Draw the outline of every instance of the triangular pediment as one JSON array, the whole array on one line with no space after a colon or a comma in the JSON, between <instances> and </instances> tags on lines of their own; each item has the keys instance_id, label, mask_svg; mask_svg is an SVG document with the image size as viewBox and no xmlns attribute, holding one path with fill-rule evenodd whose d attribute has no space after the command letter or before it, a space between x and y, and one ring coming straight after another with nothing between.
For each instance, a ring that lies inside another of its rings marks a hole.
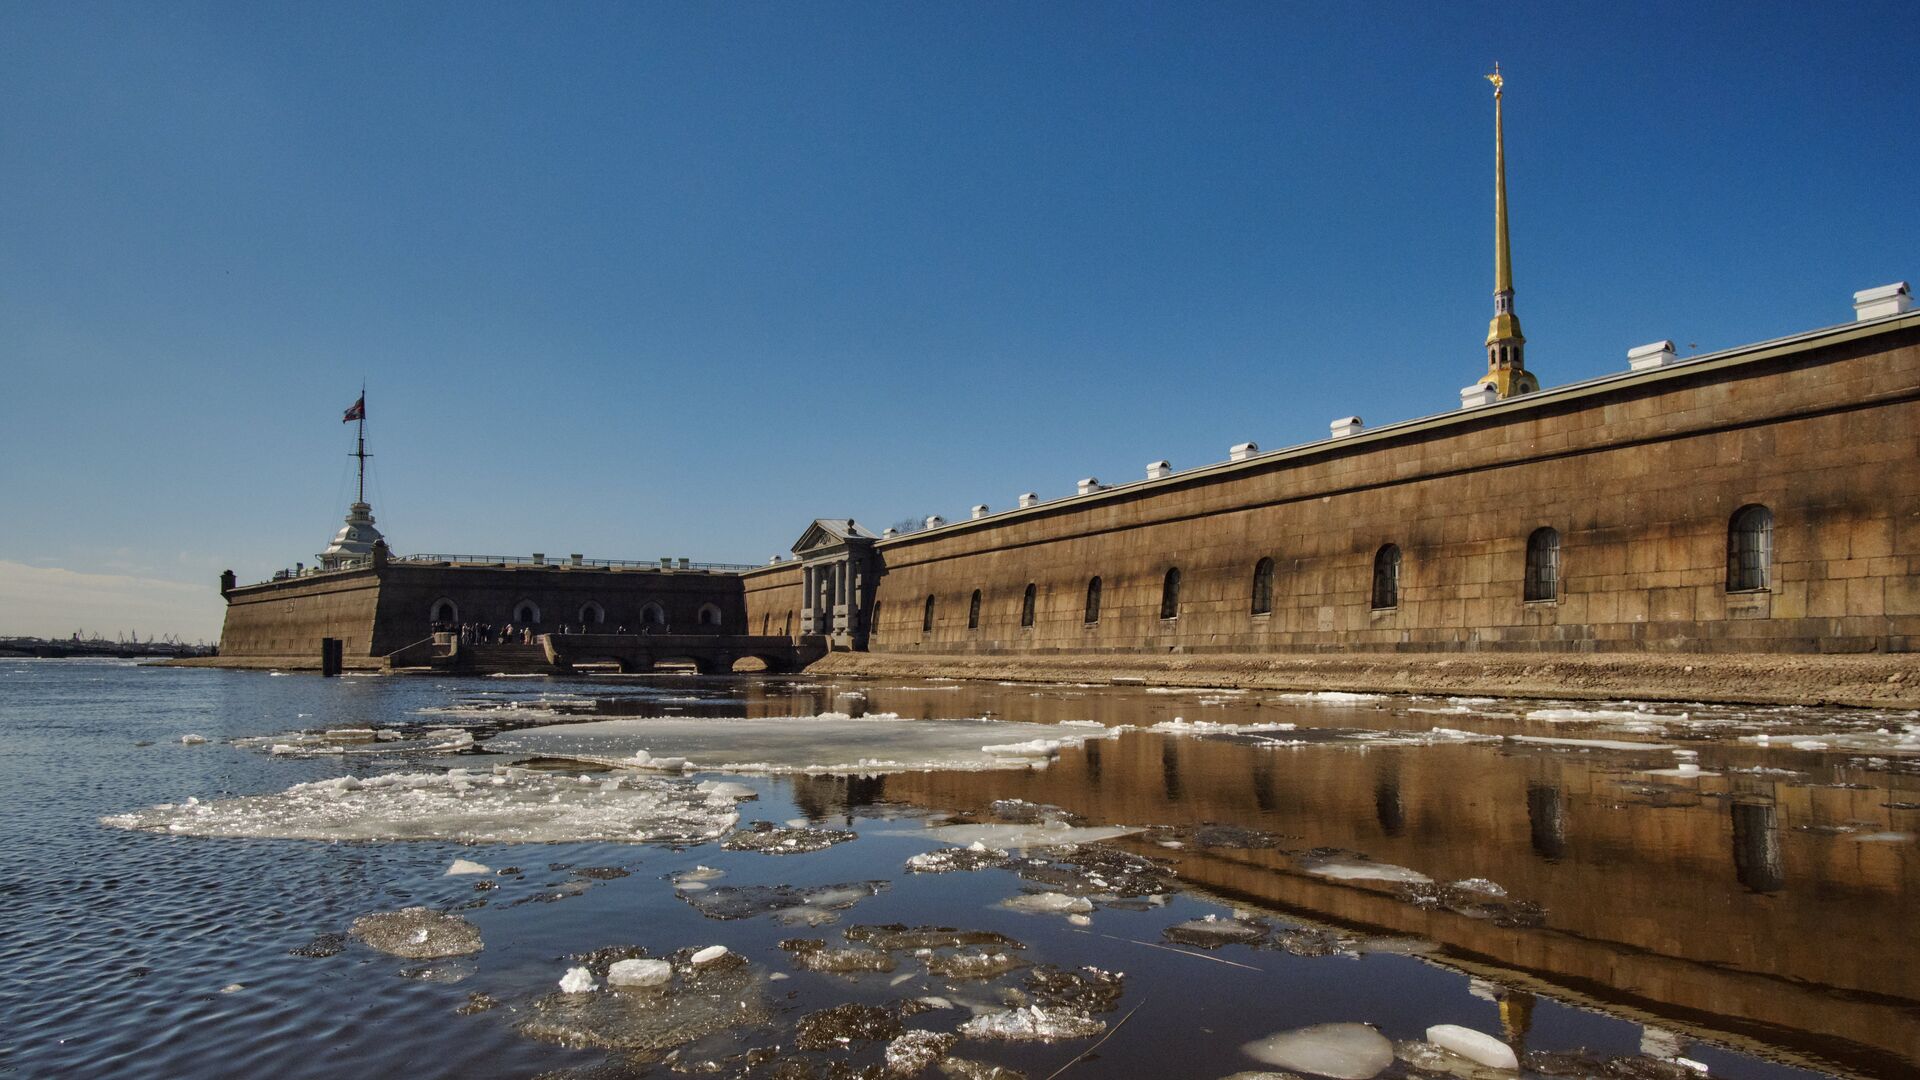
<instances>
[{"instance_id":1,"label":"triangular pediment","mask_svg":"<svg viewBox=\"0 0 1920 1080\"><path fill-rule=\"evenodd\" d=\"M836 548L846 545L850 540L855 542L878 540L877 536L851 519L815 519L793 545L791 551L802 557L813 551Z\"/></svg>"}]
</instances>

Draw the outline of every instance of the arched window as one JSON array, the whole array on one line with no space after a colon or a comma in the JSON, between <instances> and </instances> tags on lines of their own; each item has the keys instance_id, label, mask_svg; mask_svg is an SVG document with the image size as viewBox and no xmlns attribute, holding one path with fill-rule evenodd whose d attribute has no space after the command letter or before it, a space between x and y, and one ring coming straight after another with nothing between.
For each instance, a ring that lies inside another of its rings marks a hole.
<instances>
[{"instance_id":1,"label":"arched window","mask_svg":"<svg viewBox=\"0 0 1920 1080\"><path fill-rule=\"evenodd\" d=\"M1553 601L1559 599L1560 553L1560 539L1556 529L1544 527L1535 530L1528 538L1526 553L1524 596L1526 602Z\"/></svg>"},{"instance_id":2,"label":"arched window","mask_svg":"<svg viewBox=\"0 0 1920 1080\"><path fill-rule=\"evenodd\" d=\"M1251 613L1255 615L1268 614L1272 611L1272 600L1274 569L1274 561L1270 558L1261 558L1254 569L1251 593Z\"/></svg>"},{"instance_id":3,"label":"arched window","mask_svg":"<svg viewBox=\"0 0 1920 1080\"><path fill-rule=\"evenodd\" d=\"M1377 551L1373 566L1371 605L1373 609L1388 609L1397 607L1399 598L1401 561L1401 551L1395 544L1385 544Z\"/></svg>"},{"instance_id":4,"label":"arched window","mask_svg":"<svg viewBox=\"0 0 1920 1080\"><path fill-rule=\"evenodd\" d=\"M1102 582L1100 577L1094 576L1088 583L1085 603L1084 622L1088 625L1096 624L1100 620L1101 608Z\"/></svg>"},{"instance_id":5,"label":"arched window","mask_svg":"<svg viewBox=\"0 0 1920 1080\"><path fill-rule=\"evenodd\" d=\"M1160 619L1165 620L1175 619L1179 616L1181 574L1178 567L1168 569L1163 580L1163 589L1160 607Z\"/></svg>"},{"instance_id":6,"label":"arched window","mask_svg":"<svg viewBox=\"0 0 1920 1080\"><path fill-rule=\"evenodd\" d=\"M698 610L696 620L698 625L710 627L720 627L722 623L722 612L718 606L709 602L702 605Z\"/></svg>"},{"instance_id":7,"label":"arched window","mask_svg":"<svg viewBox=\"0 0 1920 1080\"><path fill-rule=\"evenodd\" d=\"M542 622L539 607L530 600L523 599L514 608L512 620L515 625L536 625Z\"/></svg>"},{"instance_id":8,"label":"arched window","mask_svg":"<svg viewBox=\"0 0 1920 1080\"><path fill-rule=\"evenodd\" d=\"M583 626L603 624L605 620L604 610L600 604L590 600L582 606L579 616L579 623Z\"/></svg>"},{"instance_id":9,"label":"arched window","mask_svg":"<svg viewBox=\"0 0 1920 1080\"><path fill-rule=\"evenodd\" d=\"M643 626L665 626L667 621L664 609L658 602L649 602L642 607L640 615L640 621Z\"/></svg>"},{"instance_id":10,"label":"arched window","mask_svg":"<svg viewBox=\"0 0 1920 1080\"><path fill-rule=\"evenodd\" d=\"M430 624L437 626L444 625L456 625L460 622L457 605L449 598L444 597L435 601L430 610Z\"/></svg>"},{"instance_id":11,"label":"arched window","mask_svg":"<svg viewBox=\"0 0 1920 1080\"><path fill-rule=\"evenodd\" d=\"M935 612L935 598L932 594L926 598L923 616L922 629L923 634L931 633L933 628Z\"/></svg>"},{"instance_id":12,"label":"arched window","mask_svg":"<svg viewBox=\"0 0 1920 1080\"><path fill-rule=\"evenodd\" d=\"M1729 525L1728 542L1727 590L1731 592L1769 589L1772 548L1773 516L1767 507L1755 504L1743 507L1733 515Z\"/></svg>"},{"instance_id":13,"label":"arched window","mask_svg":"<svg viewBox=\"0 0 1920 1080\"><path fill-rule=\"evenodd\" d=\"M1024 628L1030 628L1034 625L1036 600L1036 585L1030 582L1024 589L1020 618L1020 626Z\"/></svg>"},{"instance_id":14,"label":"arched window","mask_svg":"<svg viewBox=\"0 0 1920 1080\"><path fill-rule=\"evenodd\" d=\"M972 592L969 604L968 619L968 629L977 629L979 626L982 597L981 591L977 589Z\"/></svg>"}]
</instances>

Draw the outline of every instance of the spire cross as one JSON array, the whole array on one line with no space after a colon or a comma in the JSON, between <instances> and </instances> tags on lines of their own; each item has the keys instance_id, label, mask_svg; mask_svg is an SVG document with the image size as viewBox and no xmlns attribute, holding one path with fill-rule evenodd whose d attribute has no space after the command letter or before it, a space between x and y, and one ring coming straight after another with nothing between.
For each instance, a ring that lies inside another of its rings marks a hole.
<instances>
[{"instance_id":1,"label":"spire cross","mask_svg":"<svg viewBox=\"0 0 1920 1080\"><path fill-rule=\"evenodd\" d=\"M1499 69L1499 65L1496 60L1494 72L1484 77L1494 86L1496 100L1501 96L1504 81Z\"/></svg>"}]
</instances>

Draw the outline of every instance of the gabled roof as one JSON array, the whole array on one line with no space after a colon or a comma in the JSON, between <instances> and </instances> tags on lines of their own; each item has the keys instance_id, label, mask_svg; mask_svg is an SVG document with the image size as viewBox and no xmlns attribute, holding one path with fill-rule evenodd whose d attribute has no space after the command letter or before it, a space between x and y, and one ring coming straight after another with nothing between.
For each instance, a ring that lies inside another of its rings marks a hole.
<instances>
[{"instance_id":1,"label":"gabled roof","mask_svg":"<svg viewBox=\"0 0 1920 1080\"><path fill-rule=\"evenodd\" d=\"M880 539L877 535L850 519L816 519L790 549L796 553L845 543L849 541L872 541Z\"/></svg>"}]
</instances>

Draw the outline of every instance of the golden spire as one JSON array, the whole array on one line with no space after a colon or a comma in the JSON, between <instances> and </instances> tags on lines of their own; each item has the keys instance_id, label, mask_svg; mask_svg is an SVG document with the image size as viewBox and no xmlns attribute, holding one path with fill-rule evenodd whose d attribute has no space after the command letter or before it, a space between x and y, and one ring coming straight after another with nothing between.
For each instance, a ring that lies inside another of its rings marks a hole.
<instances>
[{"instance_id":1,"label":"golden spire","mask_svg":"<svg viewBox=\"0 0 1920 1080\"><path fill-rule=\"evenodd\" d=\"M1511 292L1513 286L1511 272L1507 214L1501 103L1504 80L1496 63L1494 72L1485 78L1494 86L1496 147L1496 292Z\"/></svg>"},{"instance_id":2,"label":"golden spire","mask_svg":"<svg viewBox=\"0 0 1920 1080\"><path fill-rule=\"evenodd\" d=\"M1513 305L1514 292L1511 269L1501 106L1503 94L1504 79L1496 62L1495 71L1485 77L1494 87L1496 191L1495 314L1490 323L1486 343L1488 368L1477 387L1492 390L1500 399L1538 390L1538 380L1524 368L1524 339Z\"/></svg>"}]
</instances>

